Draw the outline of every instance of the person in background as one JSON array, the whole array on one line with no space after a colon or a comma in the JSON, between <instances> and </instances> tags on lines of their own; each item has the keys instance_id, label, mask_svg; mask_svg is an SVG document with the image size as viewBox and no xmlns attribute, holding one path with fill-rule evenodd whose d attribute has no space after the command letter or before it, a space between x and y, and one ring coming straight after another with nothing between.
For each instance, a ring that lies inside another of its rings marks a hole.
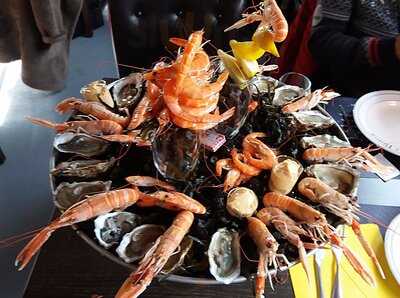
<instances>
[{"instance_id":1,"label":"person in background","mask_svg":"<svg viewBox=\"0 0 400 298\"><path fill-rule=\"evenodd\" d=\"M370 91L386 89L400 89L400 37L399 33L400 19L400 0L319 0L314 13L311 36L308 45L314 60L318 65L318 75L313 77L322 85L329 85L345 95L359 96Z\"/></svg>"}]
</instances>

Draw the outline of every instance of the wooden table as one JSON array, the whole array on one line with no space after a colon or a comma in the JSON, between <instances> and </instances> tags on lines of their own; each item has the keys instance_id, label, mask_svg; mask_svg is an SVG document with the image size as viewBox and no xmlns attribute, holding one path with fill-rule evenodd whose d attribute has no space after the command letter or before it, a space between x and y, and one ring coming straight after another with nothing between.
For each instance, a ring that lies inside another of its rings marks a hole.
<instances>
[{"instance_id":1,"label":"wooden table","mask_svg":"<svg viewBox=\"0 0 400 298\"><path fill-rule=\"evenodd\" d=\"M55 233L41 251L24 297L29 298L67 298L90 297L94 294L102 295L106 298L113 296L129 273L126 269L112 262L92 249L69 228L65 228ZM153 282L149 289L140 297L150 297L154 298L163 297L223 297L236 298L253 297L250 282L226 286L202 286L182 284L165 281L161 282ZM400 207L388 207L368 205L363 205L363 210L376 217L387 225L394 216L400 213ZM268 288L266 297L293 297L293 290L289 279L284 285L277 285L274 293Z\"/></svg>"}]
</instances>

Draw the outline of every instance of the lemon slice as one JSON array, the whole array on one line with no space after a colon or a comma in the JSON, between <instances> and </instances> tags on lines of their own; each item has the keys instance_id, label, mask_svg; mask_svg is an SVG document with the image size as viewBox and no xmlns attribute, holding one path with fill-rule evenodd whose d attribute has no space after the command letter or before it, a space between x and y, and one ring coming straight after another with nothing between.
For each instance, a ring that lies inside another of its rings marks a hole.
<instances>
[{"instance_id":1,"label":"lemon slice","mask_svg":"<svg viewBox=\"0 0 400 298\"><path fill-rule=\"evenodd\" d=\"M274 42L272 37L272 33L269 31L267 27L259 27L261 28L257 29L252 38L252 40L255 42L253 43L267 52L277 57L280 57L279 53Z\"/></svg>"},{"instance_id":2,"label":"lemon slice","mask_svg":"<svg viewBox=\"0 0 400 298\"><path fill-rule=\"evenodd\" d=\"M266 50L264 50L258 46L252 41L239 42L235 40L231 40L229 43L232 49L234 56L239 59L240 58L248 60L255 60L259 58L264 55L265 51Z\"/></svg>"}]
</instances>

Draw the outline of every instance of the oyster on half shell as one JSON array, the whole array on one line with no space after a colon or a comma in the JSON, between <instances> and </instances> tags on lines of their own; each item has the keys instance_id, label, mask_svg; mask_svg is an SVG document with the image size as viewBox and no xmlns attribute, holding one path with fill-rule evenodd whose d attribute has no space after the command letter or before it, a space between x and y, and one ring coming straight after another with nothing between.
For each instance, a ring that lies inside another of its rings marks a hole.
<instances>
[{"instance_id":1,"label":"oyster on half shell","mask_svg":"<svg viewBox=\"0 0 400 298\"><path fill-rule=\"evenodd\" d=\"M139 226L134 229L129 233L125 234L116 251L120 258L122 258L125 262L130 263L143 258L147 252L154 244L158 237L164 233L165 229L162 225L149 224L145 224Z\"/></svg>"},{"instance_id":2,"label":"oyster on half shell","mask_svg":"<svg viewBox=\"0 0 400 298\"><path fill-rule=\"evenodd\" d=\"M143 88L144 79L142 73L133 73L128 76L123 78L122 78L114 83L112 93L113 91L113 96L115 101L118 108L128 108L132 105L136 103L141 97Z\"/></svg>"},{"instance_id":3,"label":"oyster on half shell","mask_svg":"<svg viewBox=\"0 0 400 298\"><path fill-rule=\"evenodd\" d=\"M216 280L228 285L235 280L240 274L240 266L241 258L239 238L239 234L235 231L222 228L213 234L208 250L209 266L210 273L213 275Z\"/></svg>"},{"instance_id":4,"label":"oyster on half shell","mask_svg":"<svg viewBox=\"0 0 400 298\"><path fill-rule=\"evenodd\" d=\"M94 230L96 237L101 245L108 248L115 244L118 244L124 235L130 232L139 224L141 219L138 215L128 212L113 212L97 217L94 222L95 226L95 230Z\"/></svg>"},{"instance_id":5,"label":"oyster on half shell","mask_svg":"<svg viewBox=\"0 0 400 298\"><path fill-rule=\"evenodd\" d=\"M305 95L305 91L304 89L297 86L289 85L285 85L275 89L274 98L273 96L272 104L276 106L282 106L287 104L298 99L299 99Z\"/></svg>"},{"instance_id":6,"label":"oyster on half shell","mask_svg":"<svg viewBox=\"0 0 400 298\"><path fill-rule=\"evenodd\" d=\"M94 181L92 182L76 182L72 183L64 182L60 183L54 191L53 195L54 199L54 204L58 207L62 209L67 209L76 203L85 198L86 195L90 195L107 191L110 189L112 181Z\"/></svg>"},{"instance_id":7,"label":"oyster on half shell","mask_svg":"<svg viewBox=\"0 0 400 298\"><path fill-rule=\"evenodd\" d=\"M302 131L306 131L319 128L320 129L328 128L329 127L335 124L335 121L330 117L323 115L321 112L313 110L308 110L310 111L303 111L295 112L291 113L296 121L298 125L299 130Z\"/></svg>"},{"instance_id":8,"label":"oyster on half shell","mask_svg":"<svg viewBox=\"0 0 400 298\"><path fill-rule=\"evenodd\" d=\"M61 152L66 153L75 154L86 157L91 157L98 156L106 152L110 146L109 142L99 138L84 133L67 132L60 134L58 134L55 136L53 144L54 148Z\"/></svg>"},{"instance_id":9,"label":"oyster on half shell","mask_svg":"<svg viewBox=\"0 0 400 298\"><path fill-rule=\"evenodd\" d=\"M346 141L344 141L335 136L327 134L312 136L307 137L307 136L301 138L300 143L301 147L304 149L313 148L311 147L317 148L338 147L351 147L350 143Z\"/></svg>"},{"instance_id":10,"label":"oyster on half shell","mask_svg":"<svg viewBox=\"0 0 400 298\"><path fill-rule=\"evenodd\" d=\"M359 173L352 168L344 165L330 164L315 164L306 168L305 171L308 176L312 176L322 181L337 191L343 194L352 196L356 196L359 183Z\"/></svg>"}]
</instances>

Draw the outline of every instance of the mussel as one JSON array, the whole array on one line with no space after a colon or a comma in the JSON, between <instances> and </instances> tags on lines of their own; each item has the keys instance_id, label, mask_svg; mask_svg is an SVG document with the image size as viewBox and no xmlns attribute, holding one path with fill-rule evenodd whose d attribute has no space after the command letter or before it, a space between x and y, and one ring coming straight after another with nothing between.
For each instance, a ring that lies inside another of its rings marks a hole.
<instances>
[{"instance_id":1,"label":"mussel","mask_svg":"<svg viewBox=\"0 0 400 298\"><path fill-rule=\"evenodd\" d=\"M330 117L326 116L320 112L315 110L311 110L307 111L303 111L295 112L291 113L296 121L298 125L298 129L301 131L306 131L314 129L322 129L327 128L335 124L335 121Z\"/></svg>"},{"instance_id":2,"label":"mussel","mask_svg":"<svg viewBox=\"0 0 400 298\"><path fill-rule=\"evenodd\" d=\"M81 88L80 92L83 97L86 101L97 101L103 103L108 106L112 108L114 107L114 102L112 97L108 89L105 81L103 80L98 80L88 84Z\"/></svg>"},{"instance_id":3,"label":"mussel","mask_svg":"<svg viewBox=\"0 0 400 298\"><path fill-rule=\"evenodd\" d=\"M297 86L289 85L283 85L283 86L276 88L272 102L273 105L277 106L281 106L285 105L302 97L305 95L305 90L302 88Z\"/></svg>"},{"instance_id":4,"label":"mussel","mask_svg":"<svg viewBox=\"0 0 400 298\"><path fill-rule=\"evenodd\" d=\"M152 224L146 224L137 227L129 233L125 234L122 240L116 250L117 253L125 262L130 263L143 258L146 253L153 245L158 238L160 236L164 233L165 229L163 226Z\"/></svg>"},{"instance_id":5,"label":"mussel","mask_svg":"<svg viewBox=\"0 0 400 298\"><path fill-rule=\"evenodd\" d=\"M295 159L288 156L280 155L282 156L278 156L278 163L272 168L268 184L270 191L278 192L284 195L288 194L293 188L301 174L303 170L303 167L299 161Z\"/></svg>"},{"instance_id":6,"label":"mussel","mask_svg":"<svg viewBox=\"0 0 400 298\"><path fill-rule=\"evenodd\" d=\"M115 101L118 108L128 108L132 105L136 103L137 100L139 100L142 94L143 86L144 79L142 73L133 73L128 76L123 78L122 78L114 83L112 93L113 91L113 96Z\"/></svg>"},{"instance_id":7,"label":"mussel","mask_svg":"<svg viewBox=\"0 0 400 298\"><path fill-rule=\"evenodd\" d=\"M135 214L128 212L113 212L97 217L94 222L95 226L95 234L100 244L106 248L108 248L115 244L118 244L124 235L132 231L139 224L141 220L139 216Z\"/></svg>"},{"instance_id":8,"label":"mussel","mask_svg":"<svg viewBox=\"0 0 400 298\"><path fill-rule=\"evenodd\" d=\"M86 157L94 157L103 154L108 150L110 146L109 142L99 138L84 133L66 132L61 134L57 134L54 139L54 143L53 144L54 148L61 152L66 153L75 154Z\"/></svg>"},{"instance_id":9,"label":"mussel","mask_svg":"<svg viewBox=\"0 0 400 298\"><path fill-rule=\"evenodd\" d=\"M54 202L56 206L62 209L67 209L71 206L83 199L84 199L86 195L90 195L107 191L110 189L112 181L94 181L92 182L77 182L71 183L63 182L58 185L53 194Z\"/></svg>"},{"instance_id":10,"label":"mussel","mask_svg":"<svg viewBox=\"0 0 400 298\"><path fill-rule=\"evenodd\" d=\"M359 173L352 168L344 165L332 164L315 164L306 168L305 171L308 176L312 176L322 181L341 193L352 196L356 196L359 183Z\"/></svg>"},{"instance_id":11,"label":"mussel","mask_svg":"<svg viewBox=\"0 0 400 298\"><path fill-rule=\"evenodd\" d=\"M208 250L209 266L210 273L213 275L216 280L228 285L235 280L240 274L240 268L241 258L239 238L238 232L226 228L222 228L213 234Z\"/></svg>"},{"instance_id":12,"label":"mussel","mask_svg":"<svg viewBox=\"0 0 400 298\"><path fill-rule=\"evenodd\" d=\"M116 161L115 157L108 160L78 160L59 163L55 168L51 170L51 174L55 176L75 177L84 178L95 178L111 169L114 165Z\"/></svg>"},{"instance_id":13,"label":"mussel","mask_svg":"<svg viewBox=\"0 0 400 298\"><path fill-rule=\"evenodd\" d=\"M335 136L327 134L322 134L324 135L308 136L302 137L300 141L300 144L303 149L306 149L314 147L315 148L336 147L349 147L352 145L348 142L342 140Z\"/></svg>"}]
</instances>

